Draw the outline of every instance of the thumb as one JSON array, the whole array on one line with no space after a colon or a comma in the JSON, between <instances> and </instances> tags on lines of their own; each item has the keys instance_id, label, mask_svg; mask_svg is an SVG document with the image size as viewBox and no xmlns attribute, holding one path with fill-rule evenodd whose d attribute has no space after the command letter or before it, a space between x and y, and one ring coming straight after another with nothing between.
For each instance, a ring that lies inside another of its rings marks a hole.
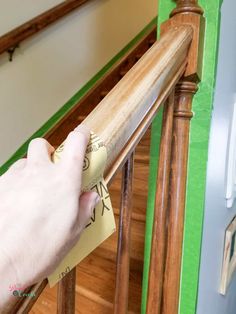
<instances>
[{"instance_id":1,"label":"thumb","mask_svg":"<svg viewBox=\"0 0 236 314\"><path fill-rule=\"evenodd\" d=\"M84 228L89 221L93 213L93 211L97 204L99 203L100 199L99 195L95 192L85 192L80 196L79 203L79 222L81 227Z\"/></svg>"}]
</instances>

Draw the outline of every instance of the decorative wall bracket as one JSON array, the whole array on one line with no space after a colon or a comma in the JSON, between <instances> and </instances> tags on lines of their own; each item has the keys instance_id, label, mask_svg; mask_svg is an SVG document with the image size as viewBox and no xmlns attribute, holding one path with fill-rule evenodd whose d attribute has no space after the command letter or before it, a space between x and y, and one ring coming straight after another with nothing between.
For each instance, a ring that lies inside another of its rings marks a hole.
<instances>
[{"instance_id":1,"label":"decorative wall bracket","mask_svg":"<svg viewBox=\"0 0 236 314\"><path fill-rule=\"evenodd\" d=\"M12 62L13 60L13 56L16 49L19 48L19 44L17 44L7 50L7 52L9 55L9 61Z\"/></svg>"}]
</instances>

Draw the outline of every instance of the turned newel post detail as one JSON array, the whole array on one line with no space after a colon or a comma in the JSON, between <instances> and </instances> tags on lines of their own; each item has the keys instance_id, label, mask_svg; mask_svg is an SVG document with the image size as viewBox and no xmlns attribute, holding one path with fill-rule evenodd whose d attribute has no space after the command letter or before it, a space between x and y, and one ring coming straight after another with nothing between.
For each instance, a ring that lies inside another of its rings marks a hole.
<instances>
[{"instance_id":1,"label":"turned newel post detail","mask_svg":"<svg viewBox=\"0 0 236 314\"><path fill-rule=\"evenodd\" d=\"M170 14L170 19L165 22L161 25L161 36L171 28L175 28L181 25L191 26L193 31L192 41L190 45L187 60L187 65L183 76L175 88L174 95L174 103L172 112L168 108L171 104L170 100L166 103L164 112L158 174L153 229L151 258L150 262L147 307L147 314L178 314L180 282L184 223L187 173L190 121L193 116L192 109L192 101L194 96L197 91L197 83L201 80L202 60L204 33L205 26L202 8L198 5L198 1L194 0L176 0L177 6ZM169 137L171 133L171 142ZM169 144L170 149L167 148Z\"/></svg>"},{"instance_id":2,"label":"turned newel post detail","mask_svg":"<svg viewBox=\"0 0 236 314\"><path fill-rule=\"evenodd\" d=\"M170 15L171 17L175 15L175 14L184 13L194 13L198 14L203 15L203 9L198 5L198 1L196 0L177 0L177 7L172 11Z\"/></svg>"},{"instance_id":3,"label":"turned newel post detail","mask_svg":"<svg viewBox=\"0 0 236 314\"><path fill-rule=\"evenodd\" d=\"M184 228L185 205L189 141L189 131L191 118L193 117L192 110L192 104L193 98L197 90L197 83L201 80L202 60L204 32L204 25L203 11L196 0L177 0L177 6L170 14L171 18L163 25L162 30L181 24L187 24L192 26L194 32L192 42L189 51L187 68L180 82L176 85L173 126L172 150L170 176L170 180L169 184L170 188L168 208L169 212L167 232L167 244L162 301L162 314L178 314L180 284L183 234Z\"/></svg>"},{"instance_id":4,"label":"turned newel post detail","mask_svg":"<svg viewBox=\"0 0 236 314\"><path fill-rule=\"evenodd\" d=\"M164 283L162 301L162 309L161 313L166 314L173 313L178 314L179 294L182 253L182 249L184 222L185 204L186 189L187 169L190 121L193 115L191 110L193 97L197 90L197 84L193 82L182 81L177 84L175 91L175 100L173 125L172 148L171 165L169 189L169 215L167 241L167 252L165 266Z\"/></svg>"},{"instance_id":5,"label":"turned newel post detail","mask_svg":"<svg viewBox=\"0 0 236 314\"><path fill-rule=\"evenodd\" d=\"M197 83L185 80L181 80L176 86L175 91L175 97L174 118L177 119L183 119L183 121L188 123L188 125L190 121L193 116L192 109L192 100L198 89ZM189 121L184 121L187 119Z\"/></svg>"}]
</instances>

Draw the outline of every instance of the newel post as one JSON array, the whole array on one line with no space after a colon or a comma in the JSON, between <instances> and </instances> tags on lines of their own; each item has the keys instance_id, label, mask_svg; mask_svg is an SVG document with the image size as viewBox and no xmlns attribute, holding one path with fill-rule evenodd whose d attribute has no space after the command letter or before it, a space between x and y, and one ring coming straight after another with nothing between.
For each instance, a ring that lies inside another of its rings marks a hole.
<instances>
[{"instance_id":1,"label":"newel post","mask_svg":"<svg viewBox=\"0 0 236 314\"><path fill-rule=\"evenodd\" d=\"M151 256L149 274L147 306L146 314L178 314L181 266L185 207L187 170L190 120L193 116L192 109L192 103L193 97L197 91L198 87L197 85L201 79L203 46L205 23L202 9L198 4L198 0L177 0L176 8L170 14L170 19L165 22L161 25L161 36L170 28L182 25L190 25L193 30L193 38L189 50L186 69L183 76L176 86L174 93L174 107L172 111L167 108L171 106L171 101L167 101L165 105L160 152L154 218ZM170 139L165 135L171 133L171 140L170 149L166 150ZM173 123L164 123L167 121L171 121L171 117L165 115L172 115L173 119ZM163 137L166 137L165 143Z\"/></svg>"},{"instance_id":2,"label":"newel post","mask_svg":"<svg viewBox=\"0 0 236 314\"><path fill-rule=\"evenodd\" d=\"M175 91L175 98L173 128L172 151L170 177L169 206L169 215L167 231L167 244L162 301L162 314L178 314L180 282L184 223L187 172L190 121L192 117L192 103L193 97L198 89L197 85L201 78L204 31L205 27L202 8L198 4L198 0L178 0L176 8L170 13L171 19L162 25L161 29L162 33L171 26L182 24L190 24L194 31L192 43L189 51L187 68L181 80L177 85Z\"/></svg>"}]
</instances>

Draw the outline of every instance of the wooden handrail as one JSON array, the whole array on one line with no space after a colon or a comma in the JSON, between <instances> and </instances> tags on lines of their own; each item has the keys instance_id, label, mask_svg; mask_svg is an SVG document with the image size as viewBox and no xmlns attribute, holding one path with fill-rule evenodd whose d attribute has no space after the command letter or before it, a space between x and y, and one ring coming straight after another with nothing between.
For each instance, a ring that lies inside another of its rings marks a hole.
<instances>
[{"instance_id":1,"label":"wooden handrail","mask_svg":"<svg viewBox=\"0 0 236 314\"><path fill-rule=\"evenodd\" d=\"M84 119L100 102L114 87L145 53L156 41L156 25L150 29L150 31L146 35L135 44L135 46L113 65L111 69L97 81L95 85L79 100L77 104L73 106L69 112L64 115L62 119L54 126L50 130L45 136L46 139L56 147L64 140L67 133L72 130L80 123L84 120Z\"/></svg>"},{"instance_id":2,"label":"wooden handrail","mask_svg":"<svg viewBox=\"0 0 236 314\"><path fill-rule=\"evenodd\" d=\"M19 43L37 33L66 15L70 13L90 0L67 0L56 6L50 9L30 20L9 32L0 37L0 54L12 48L16 47Z\"/></svg>"},{"instance_id":3,"label":"wooden handrail","mask_svg":"<svg viewBox=\"0 0 236 314\"><path fill-rule=\"evenodd\" d=\"M89 115L82 123L98 135L106 145L108 158L107 157L106 171L110 168L128 142L132 135L141 123L156 101L167 87L171 90L173 86L169 86L169 83L186 61L189 47L192 39L193 32L191 26L181 26L172 28L163 35L160 41L156 42L152 47L112 90Z\"/></svg>"}]
</instances>

